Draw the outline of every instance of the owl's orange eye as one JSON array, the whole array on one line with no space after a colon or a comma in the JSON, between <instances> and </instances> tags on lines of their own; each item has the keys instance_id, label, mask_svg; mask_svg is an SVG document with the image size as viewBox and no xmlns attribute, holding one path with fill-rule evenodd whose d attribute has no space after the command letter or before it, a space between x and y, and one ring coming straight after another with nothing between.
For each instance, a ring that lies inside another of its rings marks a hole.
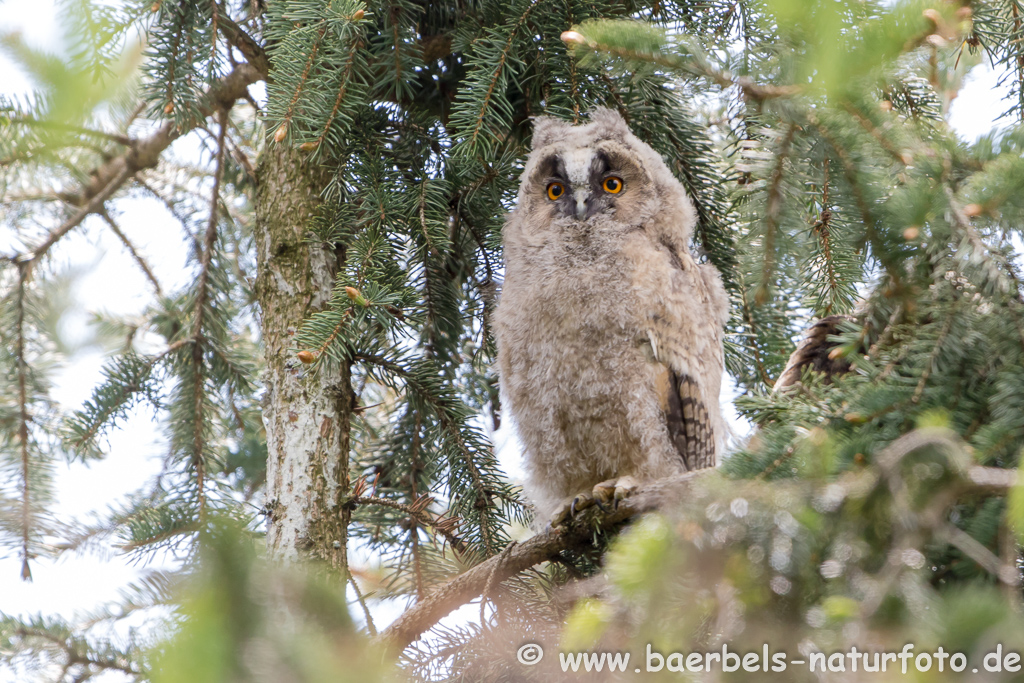
<instances>
[{"instance_id":1,"label":"owl's orange eye","mask_svg":"<svg viewBox=\"0 0 1024 683\"><path fill-rule=\"evenodd\" d=\"M554 182L547 185L547 196L553 201L561 197L565 191L564 186L560 183Z\"/></svg>"},{"instance_id":2,"label":"owl's orange eye","mask_svg":"<svg viewBox=\"0 0 1024 683\"><path fill-rule=\"evenodd\" d=\"M623 182L619 177L611 176L604 180L603 185L603 189L607 192L613 194L617 194L622 191L624 186Z\"/></svg>"}]
</instances>

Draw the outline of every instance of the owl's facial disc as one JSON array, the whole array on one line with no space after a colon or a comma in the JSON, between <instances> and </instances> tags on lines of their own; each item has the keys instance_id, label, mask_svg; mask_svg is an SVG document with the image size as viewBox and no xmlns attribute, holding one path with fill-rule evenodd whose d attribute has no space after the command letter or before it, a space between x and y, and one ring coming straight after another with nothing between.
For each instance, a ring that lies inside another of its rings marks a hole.
<instances>
[{"instance_id":1,"label":"owl's facial disc","mask_svg":"<svg viewBox=\"0 0 1024 683\"><path fill-rule=\"evenodd\" d=\"M543 161L540 167L546 179L544 186L547 198L555 205L558 214L580 221L585 221L598 214L615 208L615 196L625 191L625 184L608 154L601 149L583 148L554 154ZM553 187L557 188L553 194L549 189Z\"/></svg>"}]
</instances>

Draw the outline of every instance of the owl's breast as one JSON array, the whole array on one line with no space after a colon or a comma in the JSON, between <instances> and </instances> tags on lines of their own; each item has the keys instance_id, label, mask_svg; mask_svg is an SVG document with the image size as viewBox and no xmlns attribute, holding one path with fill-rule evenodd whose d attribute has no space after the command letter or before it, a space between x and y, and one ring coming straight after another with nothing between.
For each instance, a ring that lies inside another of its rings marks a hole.
<instances>
[{"instance_id":1,"label":"owl's breast","mask_svg":"<svg viewBox=\"0 0 1024 683\"><path fill-rule=\"evenodd\" d=\"M498 345L501 381L514 405L534 404L540 395L562 406L573 406L572 412L578 416L602 413L611 409L607 404L613 386L636 382L637 376L649 362L640 342L645 333L647 314L645 304L631 285L634 279L629 263L620 253L592 252L593 260L575 260L571 247L519 260L509 253L504 286L495 318L495 334Z\"/></svg>"}]
</instances>

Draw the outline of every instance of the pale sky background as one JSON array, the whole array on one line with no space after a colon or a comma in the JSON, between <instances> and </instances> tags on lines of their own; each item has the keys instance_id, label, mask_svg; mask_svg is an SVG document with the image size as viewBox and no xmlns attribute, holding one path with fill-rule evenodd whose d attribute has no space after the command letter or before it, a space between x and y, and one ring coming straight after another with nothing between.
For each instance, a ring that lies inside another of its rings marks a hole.
<instances>
[{"instance_id":1,"label":"pale sky background","mask_svg":"<svg viewBox=\"0 0 1024 683\"><path fill-rule=\"evenodd\" d=\"M172 565L172 558L158 558L147 567L134 566L112 551L104 555L92 553L67 556L55 561L39 559L32 563L33 583L19 581L20 561L16 553L0 558L0 612L11 614L59 614L69 617L118 598L118 590L151 568ZM110 457L90 465L57 465L57 514L64 519L86 518L143 486L158 473L164 446L162 436L148 411L141 411L110 437ZM126 314L140 311L150 298L150 287L120 243L97 217L92 216L69 238L60 242L53 252L58 262L99 265L88 269L73 291L80 313L64 321L69 330L82 329L89 312L100 310ZM166 291L178 288L190 274L185 268L187 251L182 228L161 203L154 199L120 199L115 204L118 223L149 262ZM971 141L990 131L1006 106L997 87L999 76L985 63L973 69L952 108L950 121L963 140ZM57 7L53 0L0 0L0 33L19 30L30 45L52 49L61 42ZM105 354L94 350L77 355L57 373L54 398L67 408L79 408L98 382ZM33 84L0 53L0 94L11 95L29 92ZM522 477L514 438L505 431L493 436L503 462L513 479ZM378 629L400 613L400 604L375 609ZM722 395L737 431L746 432L747 426L736 421L728 386ZM11 252L12 237L0 228L0 252ZM0 663L0 683L15 683L15 674ZM479 608L470 605L452 619L474 618ZM123 680L109 675L104 681Z\"/></svg>"}]
</instances>

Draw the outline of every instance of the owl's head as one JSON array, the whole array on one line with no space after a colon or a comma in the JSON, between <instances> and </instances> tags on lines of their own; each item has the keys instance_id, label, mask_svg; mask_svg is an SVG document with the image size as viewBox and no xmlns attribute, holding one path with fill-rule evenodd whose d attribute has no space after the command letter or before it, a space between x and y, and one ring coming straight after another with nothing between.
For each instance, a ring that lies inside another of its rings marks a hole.
<instances>
[{"instance_id":1,"label":"owl's head","mask_svg":"<svg viewBox=\"0 0 1024 683\"><path fill-rule=\"evenodd\" d=\"M683 189L657 153L634 135L617 111L598 109L592 113L588 124L577 127L550 117L539 117L535 122L532 151L523 173L516 212L528 212L533 222L568 224L610 220L617 224L644 225L656 220L656 214L667 211L674 214L678 225L681 209L684 218L694 212ZM693 219L681 221L685 226L677 226L689 232Z\"/></svg>"}]
</instances>

